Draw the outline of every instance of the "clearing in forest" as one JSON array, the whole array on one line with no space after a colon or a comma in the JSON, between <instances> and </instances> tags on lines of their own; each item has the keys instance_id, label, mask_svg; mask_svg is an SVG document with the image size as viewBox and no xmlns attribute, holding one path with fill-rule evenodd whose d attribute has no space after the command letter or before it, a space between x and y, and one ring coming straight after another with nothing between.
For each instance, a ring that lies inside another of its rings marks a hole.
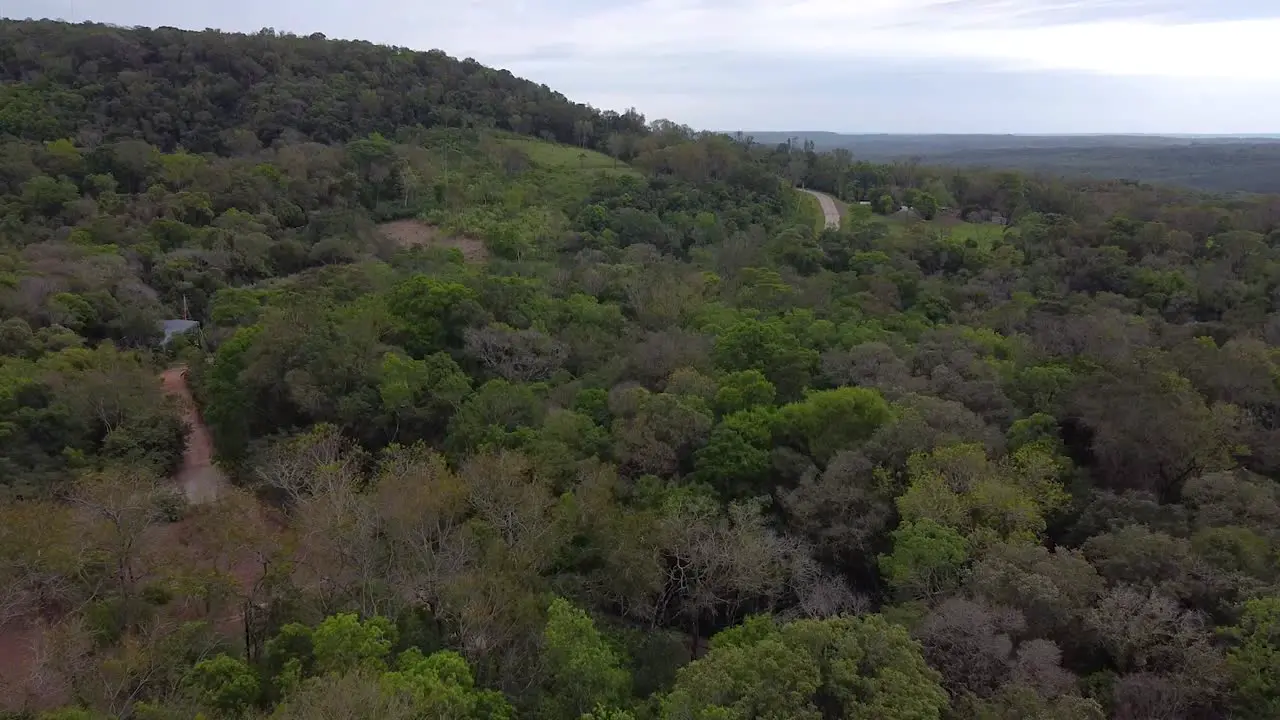
<instances>
[{"instance_id":1,"label":"clearing in forest","mask_svg":"<svg viewBox=\"0 0 1280 720\"><path fill-rule=\"evenodd\" d=\"M978 223L958 222L953 224L949 223L949 234L952 239L961 242L972 241L977 247L989 250L993 245L1004 237L1007 227L991 223Z\"/></svg>"},{"instance_id":2,"label":"clearing in forest","mask_svg":"<svg viewBox=\"0 0 1280 720\"><path fill-rule=\"evenodd\" d=\"M484 262L489 255L482 240L467 237L450 235L438 227L416 219L404 219L384 223L378 226L379 231L403 248L424 247L434 247L455 248L459 250L467 262Z\"/></svg>"},{"instance_id":3,"label":"clearing in forest","mask_svg":"<svg viewBox=\"0 0 1280 720\"><path fill-rule=\"evenodd\" d=\"M597 171L629 175L639 175L635 169L605 154L592 150L524 137L504 137L500 141L503 145L517 149L524 153L533 164L546 168Z\"/></svg>"}]
</instances>

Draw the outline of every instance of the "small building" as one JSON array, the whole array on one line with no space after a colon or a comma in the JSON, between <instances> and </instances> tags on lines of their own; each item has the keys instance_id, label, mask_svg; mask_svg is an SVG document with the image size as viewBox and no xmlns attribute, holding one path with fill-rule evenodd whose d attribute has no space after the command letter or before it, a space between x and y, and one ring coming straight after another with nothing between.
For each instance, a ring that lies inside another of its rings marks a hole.
<instances>
[{"instance_id":1,"label":"small building","mask_svg":"<svg viewBox=\"0 0 1280 720\"><path fill-rule=\"evenodd\" d=\"M160 328L163 333L163 337L160 343L161 347L165 347L172 341L174 337L187 334L198 330L200 325L198 321L183 319L171 319L161 321Z\"/></svg>"}]
</instances>

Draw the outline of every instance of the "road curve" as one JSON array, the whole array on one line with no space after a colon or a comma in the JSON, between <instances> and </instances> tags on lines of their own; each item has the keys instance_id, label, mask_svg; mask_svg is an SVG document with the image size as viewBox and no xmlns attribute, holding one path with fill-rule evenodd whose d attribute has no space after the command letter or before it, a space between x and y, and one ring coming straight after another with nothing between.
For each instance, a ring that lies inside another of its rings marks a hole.
<instances>
[{"instance_id":1,"label":"road curve","mask_svg":"<svg viewBox=\"0 0 1280 720\"><path fill-rule=\"evenodd\" d=\"M826 228L831 229L838 229L840 226L840 214L833 198L828 194L806 189L801 190L811 195L817 199L824 215Z\"/></svg>"}]
</instances>

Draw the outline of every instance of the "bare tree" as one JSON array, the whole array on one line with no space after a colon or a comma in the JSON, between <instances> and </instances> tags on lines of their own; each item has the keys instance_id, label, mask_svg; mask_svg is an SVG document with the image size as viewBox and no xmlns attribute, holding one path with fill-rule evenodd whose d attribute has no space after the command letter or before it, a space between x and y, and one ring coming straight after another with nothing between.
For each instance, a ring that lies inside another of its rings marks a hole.
<instances>
[{"instance_id":1,"label":"bare tree","mask_svg":"<svg viewBox=\"0 0 1280 720\"><path fill-rule=\"evenodd\" d=\"M85 512L84 534L94 552L101 553L106 565L112 569L112 583L122 602L121 626L128 628L132 619L132 604L135 587L143 572L139 564L144 534L162 519L157 506L163 490L158 478L143 470L129 469L112 469L99 473L88 475L78 481L70 498L72 504Z\"/></svg>"},{"instance_id":2,"label":"bare tree","mask_svg":"<svg viewBox=\"0 0 1280 720\"><path fill-rule=\"evenodd\" d=\"M51 503L33 502L15 502L0 508L0 627L43 609L64 609L80 596L79 573L83 564L85 549L74 514L69 508Z\"/></svg>"},{"instance_id":3,"label":"bare tree","mask_svg":"<svg viewBox=\"0 0 1280 720\"><path fill-rule=\"evenodd\" d=\"M1022 629L1023 623L1020 613L988 607L981 603L961 598L950 598L927 616L913 634L920 641L929 664L942 673L944 686L952 693L971 693L980 697L990 697L1009 677L1014 644L1010 634Z\"/></svg>"},{"instance_id":4,"label":"bare tree","mask_svg":"<svg viewBox=\"0 0 1280 720\"><path fill-rule=\"evenodd\" d=\"M92 635L79 618L73 618L49 629L44 643L40 647L33 673L33 685L48 696L69 695L112 716L127 716L139 701L146 700L166 703L179 697L183 690L183 682L190 664L212 656L222 645L208 627L197 624L157 619L144 624L123 636L117 646L105 651L96 649Z\"/></svg>"},{"instance_id":5,"label":"bare tree","mask_svg":"<svg viewBox=\"0 0 1280 720\"><path fill-rule=\"evenodd\" d=\"M374 590L381 585L383 567L379 560L378 518L371 495L361 492L364 480L364 452L332 426L320 426L306 434L278 442L266 450L256 472L264 486L282 494L288 503L296 540L296 560L299 581L316 590L322 609L333 611L354 605L367 614L385 610L386 598Z\"/></svg>"},{"instance_id":6,"label":"bare tree","mask_svg":"<svg viewBox=\"0 0 1280 720\"><path fill-rule=\"evenodd\" d=\"M331 489L336 490L353 484L359 477L364 458L359 449L334 426L322 425L303 435L279 441L270 446L255 465L255 474L266 488L282 493L287 501L296 505L306 497Z\"/></svg>"},{"instance_id":7,"label":"bare tree","mask_svg":"<svg viewBox=\"0 0 1280 720\"><path fill-rule=\"evenodd\" d=\"M465 541L461 527L471 513L468 489L447 466L443 458L421 446L395 449L385 460L373 491L385 544L387 581L403 603L437 607L444 587L474 562L471 545Z\"/></svg>"},{"instance_id":8,"label":"bare tree","mask_svg":"<svg viewBox=\"0 0 1280 720\"><path fill-rule=\"evenodd\" d=\"M512 382L527 382L547 379L563 366L568 354L565 344L534 329L517 330L501 325L491 325L482 329L467 329L464 338L466 351L489 370Z\"/></svg>"},{"instance_id":9,"label":"bare tree","mask_svg":"<svg viewBox=\"0 0 1280 720\"><path fill-rule=\"evenodd\" d=\"M744 606L768 609L787 587L794 554L802 547L790 539L781 537L767 527L760 500L742 501L731 504L726 514L706 497L689 496L667 503L658 520L657 535L664 576L646 613L655 626L674 615L683 617L689 624L696 650L702 620L707 617L734 617Z\"/></svg>"}]
</instances>

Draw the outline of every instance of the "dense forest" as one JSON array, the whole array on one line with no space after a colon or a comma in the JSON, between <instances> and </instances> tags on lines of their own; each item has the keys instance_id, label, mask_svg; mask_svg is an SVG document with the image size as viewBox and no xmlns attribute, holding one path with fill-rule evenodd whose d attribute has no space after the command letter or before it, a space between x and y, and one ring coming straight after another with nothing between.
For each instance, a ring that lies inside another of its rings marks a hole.
<instances>
[{"instance_id":1,"label":"dense forest","mask_svg":"<svg viewBox=\"0 0 1280 720\"><path fill-rule=\"evenodd\" d=\"M771 144L812 141L819 151L845 149L863 159L881 162L915 162L941 166L1011 169L1057 177L1111 179L1122 178L1149 183L1187 187L1213 192L1280 193L1280 137L1189 137L1142 135L1078 135L1060 136L1002 135L867 135L820 132L749 132L757 142Z\"/></svg>"},{"instance_id":2,"label":"dense forest","mask_svg":"<svg viewBox=\"0 0 1280 720\"><path fill-rule=\"evenodd\" d=\"M946 169L716 134L574 104L544 87L444 54L310 38L0 20L0 710L16 720L409 718L1042 720L1278 718L1280 705L1280 196L1226 198L1115 180L1067 182L1002 171ZM178 478L207 427L223 486L213 499L183 492ZM796 186L834 194L842 225L825 229L817 203ZM160 322L189 316L200 329L165 343ZM197 417L167 382L182 369L202 413Z\"/></svg>"}]
</instances>

